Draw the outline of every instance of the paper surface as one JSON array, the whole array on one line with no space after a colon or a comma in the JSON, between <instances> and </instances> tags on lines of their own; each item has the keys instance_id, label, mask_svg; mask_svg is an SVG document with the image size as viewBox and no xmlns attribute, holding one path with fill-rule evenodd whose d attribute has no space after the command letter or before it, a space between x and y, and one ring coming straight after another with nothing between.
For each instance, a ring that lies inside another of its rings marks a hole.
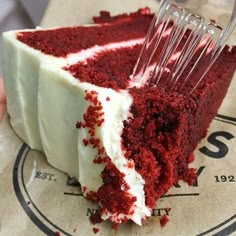
<instances>
[{"instance_id":1,"label":"paper surface","mask_svg":"<svg viewBox=\"0 0 236 236\"><path fill-rule=\"evenodd\" d=\"M180 236L199 235L236 235L236 203L235 199L236 189L236 76L234 76L230 89L219 111L218 115L212 122L206 138L202 140L195 151L195 161L190 166L197 168L198 179L195 185L191 187L181 182L158 201L152 217L145 221L142 228L130 222L119 227L117 231L111 230L111 224L107 222L99 225L91 225L88 218L92 213L96 211L97 207L83 198L79 187L65 174L48 165L44 156L39 152L31 150L16 136L9 123L9 118L6 113L0 124L0 236L16 235L20 236L43 235L72 235L87 236L94 235L93 228L99 228L97 235L107 236L144 235ZM57 0L51 1L42 22L42 26L70 25L88 22L92 15L97 15L100 10L108 9L115 13L135 10L141 6L150 5L153 9L157 5L156 1L121 1L77 1L67 1ZM163 229L160 225L160 219L165 213L170 220ZM220 9L213 13L219 13L218 17L225 17L224 11ZM236 43L236 33L230 39Z\"/></svg>"}]
</instances>

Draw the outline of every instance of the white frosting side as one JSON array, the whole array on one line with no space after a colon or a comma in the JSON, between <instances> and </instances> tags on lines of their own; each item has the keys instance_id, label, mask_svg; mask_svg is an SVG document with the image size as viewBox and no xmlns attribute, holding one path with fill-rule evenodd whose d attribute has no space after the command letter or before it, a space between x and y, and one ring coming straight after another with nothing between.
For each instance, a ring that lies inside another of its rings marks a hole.
<instances>
[{"instance_id":1,"label":"white frosting side","mask_svg":"<svg viewBox=\"0 0 236 236\"><path fill-rule=\"evenodd\" d=\"M3 75L6 95L7 97L7 107L11 123L16 133L32 148L43 151L37 120L37 102L36 102L38 86L38 74L40 63L40 53L36 51L32 54L32 49L16 40L14 32L8 32L3 34Z\"/></svg>"},{"instance_id":2,"label":"white frosting side","mask_svg":"<svg viewBox=\"0 0 236 236\"><path fill-rule=\"evenodd\" d=\"M63 144L63 139L60 134L56 139L53 133L53 126L59 132L55 122L49 125L53 117L56 116L57 112L51 114L49 105L49 101L54 101L55 106L50 108L55 111L56 104L66 98L65 93L71 90L70 84L74 82L78 84L78 80L72 77L68 83L62 82L64 74L57 72L63 67L68 66L71 59L75 63L79 60L85 62L88 56L92 56L104 50L116 49L122 47L129 47L142 42L142 39L132 40L125 42L110 44L101 47L95 46L91 48L75 54L69 54L67 58L60 58L45 54L28 46L16 39L16 35L20 32L31 31L33 30L25 30L23 31L11 31L3 33L3 64L4 82L7 99L7 108L10 115L10 120L13 127L17 134L33 149L39 150L45 153L51 164L61 170L71 175L78 177L77 165L71 160L72 165L65 164L63 167L63 162L67 164L68 160L65 154L67 149ZM53 73L43 72L46 70L41 70L43 75L42 84L45 83L44 87L45 91L39 91L38 86L41 63L49 67L53 67ZM69 143L69 159L73 160L77 159L77 148ZM39 98L42 100L41 107L44 112L38 113L38 92L45 94ZM39 127L39 121L44 120L45 128L43 132ZM62 107L58 109L58 119L63 113ZM61 86L65 86L64 91L62 96L62 91ZM44 117L48 117L50 121L46 122ZM70 120L74 126L76 120ZM77 99L73 94L70 99ZM74 137L73 130L69 136ZM47 101L47 97L52 99ZM69 120L68 117L64 119ZM58 73L58 79L56 79ZM57 102L55 98L57 96ZM63 132L67 130L65 128ZM64 72L66 74L70 73Z\"/></svg>"},{"instance_id":3,"label":"white frosting side","mask_svg":"<svg viewBox=\"0 0 236 236\"><path fill-rule=\"evenodd\" d=\"M129 218L137 224L141 225L141 220L151 215L151 209L147 208L145 204L144 181L140 174L137 173L134 167L134 165L130 168L128 159L125 158L121 145L121 134L123 127L123 121L128 118L129 110L132 103L132 98L127 91L117 92L111 89L98 88L97 86L92 87L87 84L85 89L89 91L94 90L98 93L98 100L102 103L105 121L101 126L96 128L96 137L101 141L101 145L105 148L106 153L119 171L125 175L124 180L130 188L126 191L132 196L136 196L136 200L131 210L135 213L129 215L119 214L112 214L109 212L103 212L102 218L105 220L109 218L114 222L121 223L122 219ZM102 181L100 175L105 166L104 164L94 164L93 161L97 151L89 145L85 147L83 143L83 139L88 139L90 136L86 127L79 130L78 144L80 176L79 180L82 186L86 186L85 196L88 191L97 191L102 184ZM107 97L109 97L110 101L106 101Z\"/></svg>"},{"instance_id":4,"label":"white frosting side","mask_svg":"<svg viewBox=\"0 0 236 236\"><path fill-rule=\"evenodd\" d=\"M79 165L77 145L77 130L75 125L78 120L82 119L83 114L87 108L87 104L84 100L84 90L80 85L80 84L71 74L52 64L42 63L40 67L39 78L38 101L38 117L40 137L41 137L43 148L47 158L47 161L53 166L74 177L79 177Z\"/></svg>"}]
</instances>

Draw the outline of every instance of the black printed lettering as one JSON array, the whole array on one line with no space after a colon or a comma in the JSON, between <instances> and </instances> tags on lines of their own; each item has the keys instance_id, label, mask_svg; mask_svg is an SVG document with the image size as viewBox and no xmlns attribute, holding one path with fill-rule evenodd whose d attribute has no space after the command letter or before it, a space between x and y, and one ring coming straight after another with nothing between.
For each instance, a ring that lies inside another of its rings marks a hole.
<instances>
[{"instance_id":1,"label":"black printed lettering","mask_svg":"<svg viewBox=\"0 0 236 236\"><path fill-rule=\"evenodd\" d=\"M232 175L223 175L217 176L219 175L215 176L214 175L215 181L215 182L220 183L232 183L234 182L235 184L236 180L236 176Z\"/></svg>"},{"instance_id":2,"label":"black printed lettering","mask_svg":"<svg viewBox=\"0 0 236 236\"><path fill-rule=\"evenodd\" d=\"M228 152L228 146L224 143L218 140L218 137L222 137L228 140L231 140L235 136L227 132L223 131L217 131L219 132L215 132L210 135L207 140L209 143L217 147L219 149L216 152L211 150L208 147L204 146L198 150L207 156L211 158L215 158L217 159L222 158L226 156Z\"/></svg>"},{"instance_id":3,"label":"black printed lettering","mask_svg":"<svg viewBox=\"0 0 236 236\"><path fill-rule=\"evenodd\" d=\"M100 210L98 209L87 208L87 211L86 216L90 216L98 212Z\"/></svg>"},{"instance_id":4,"label":"black printed lettering","mask_svg":"<svg viewBox=\"0 0 236 236\"><path fill-rule=\"evenodd\" d=\"M199 177L202 173L205 168L205 166L203 166L199 167L199 168L196 172L197 177L194 184L193 183L193 187L198 187L198 179ZM181 187L180 183L176 183L175 185L174 183L174 187L178 188L182 188Z\"/></svg>"},{"instance_id":5,"label":"black printed lettering","mask_svg":"<svg viewBox=\"0 0 236 236\"><path fill-rule=\"evenodd\" d=\"M56 181L55 174L48 173L46 172L38 172L40 171L36 172L35 177L35 178L43 180L54 181Z\"/></svg>"},{"instance_id":6,"label":"black printed lettering","mask_svg":"<svg viewBox=\"0 0 236 236\"><path fill-rule=\"evenodd\" d=\"M194 187L198 187L198 178L202 172L205 168L205 166L202 166L196 171L197 177L194 184L193 185Z\"/></svg>"},{"instance_id":7,"label":"black printed lettering","mask_svg":"<svg viewBox=\"0 0 236 236\"><path fill-rule=\"evenodd\" d=\"M165 213L168 217L170 214L171 208L154 208L152 212L152 216L163 216Z\"/></svg>"}]
</instances>

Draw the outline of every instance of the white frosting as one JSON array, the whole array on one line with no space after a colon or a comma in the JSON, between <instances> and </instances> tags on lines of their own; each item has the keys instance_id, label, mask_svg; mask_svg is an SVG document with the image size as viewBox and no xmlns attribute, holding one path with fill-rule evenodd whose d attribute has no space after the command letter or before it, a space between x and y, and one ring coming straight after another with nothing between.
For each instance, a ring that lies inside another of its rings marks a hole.
<instances>
[{"instance_id":1,"label":"white frosting","mask_svg":"<svg viewBox=\"0 0 236 236\"><path fill-rule=\"evenodd\" d=\"M35 50L17 40L16 35L17 31L12 31L4 34L3 40L4 50L3 58L4 64L4 80L7 97L8 109L11 119L12 126L17 133L30 147L44 152L49 163L55 167L71 175L78 177L82 186L86 186L88 191L96 191L102 184L102 180L100 174L104 168L104 164L94 164L93 161L95 154L93 148L85 148L81 141L88 135L86 128L78 131L75 127L76 121L83 120L83 115L86 111L89 104L84 98L85 94L85 90L93 90L97 91L104 110L104 114L105 122L96 131L97 137L101 140L106 152L119 171L125 174L124 180L131 187L128 191L130 195L135 196L137 199L132 208L135 214L127 215L115 215L108 212L104 212L102 217L112 219L116 222L120 222L125 216L140 225L142 220L151 214L151 210L145 206L144 181L134 168L129 168L127 165L128 160L124 157L121 147L121 139L120 135L123 127L123 120L127 119L132 99L126 90L118 92L111 89L97 87L88 83L81 83L68 72L60 68L75 63L79 60L85 62L89 58L93 57L101 51L127 47L142 43L143 39L131 40L127 42L114 43L108 44L102 47L98 46L73 54L68 55L67 58L58 58L44 54L37 50ZM108 95L111 101L105 100Z\"/></svg>"},{"instance_id":2,"label":"white frosting","mask_svg":"<svg viewBox=\"0 0 236 236\"><path fill-rule=\"evenodd\" d=\"M145 204L145 199L144 186L145 182L141 176L136 172L134 167L129 167L129 161L125 157L121 145L121 134L123 127L123 121L128 118L129 110L132 103L132 99L128 92L126 91L117 92L111 89L95 88L86 85L85 88L89 91L95 89L98 93L98 100L102 103L105 121L101 126L96 128L96 137L100 139L102 145L105 149L106 153L119 171L125 175L124 180L130 187L127 191L131 196L135 196L137 200L135 202L132 207L133 214L126 215L122 214L118 215L114 215L109 212L104 212L101 218L106 219L110 218L113 222L121 223L123 219L127 218L132 220L137 224L141 225L141 220L151 215L151 209L147 208ZM88 191L97 191L102 184L100 176L101 171L104 169L104 164L94 164L93 161L96 155L96 150L89 145L86 148L83 143L83 139L88 139L90 136L87 128L82 128L79 132L78 144L79 158L80 176L79 180L82 186L86 186L85 196ZM109 97L109 102L105 99ZM97 168L93 165L99 166Z\"/></svg>"},{"instance_id":3,"label":"white frosting","mask_svg":"<svg viewBox=\"0 0 236 236\"><path fill-rule=\"evenodd\" d=\"M124 47L132 46L137 43L141 43L143 39L132 40L125 42L110 44L101 47L95 46L91 48L75 54L70 54L65 58L60 58L45 54L26 45L17 40L16 36L20 31L10 31L3 34L3 68L5 89L7 96L7 108L10 115L10 120L13 127L17 134L33 149L39 150L45 153L49 162L54 166L70 175L79 176L77 156L77 150L75 142L76 136L75 131L66 131L69 129L64 129L64 139L60 134L58 123L60 124L60 117L66 116L64 112L68 107L68 114L70 114L69 107L73 109L82 109L84 105L79 106L74 103L83 99L84 94L82 92L78 94L75 92L70 96L67 94L73 91L71 84L77 84L79 80L75 80L72 76L66 84L64 77L69 78L68 73L59 68L69 66L72 61L75 63L79 60L85 62L88 56L93 56L102 51ZM80 117L81 111L77 111L70 119L64 118L64 124L71 122L69 126L73 129L76 121ZM63 109L57 106L58 102L64 104L63 101L67 101L71 106L65 104ZM40 104L39 109L45 112L38 112L38 104ZM52 72L48 72L49 67L53 68ZM69 144L68 148L65 147L64 142ZM38 89L38 85L45 89ZM38 103L38 98L43 101ZM57 110L56 113L51 111ZM74 59L78 56L78 60ZM41 128L38 127L41 123ZM54 120L52 123L52 116Z\"/></svg>"},{"instance_id":4,"label":"white frosting","mask_svg":"<svg viewBox=\"0 0 236 236\"><path fill-rule=\"evenodd\" d=\"M96 45L91 48L84 50L82 50L78 53L69 54L67 57L67 64L70 65L74 64L79 61L85 61L94 57L99 53L103 51L108 51L117 49L130 47L134 46L138 44L142 44L144 39L142 37L141 39L131 40L122 42L112 43L107 44L103 46Z\"/></svg>"}]
</instances>

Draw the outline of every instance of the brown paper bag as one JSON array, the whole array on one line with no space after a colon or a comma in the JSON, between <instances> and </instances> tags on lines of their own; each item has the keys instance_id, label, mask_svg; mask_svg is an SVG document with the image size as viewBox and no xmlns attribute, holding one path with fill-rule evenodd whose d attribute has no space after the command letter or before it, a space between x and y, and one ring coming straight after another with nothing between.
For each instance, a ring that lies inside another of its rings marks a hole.
<instances>
[{"instance_id":1,"label":"brown paper bag","mask_svg":"<svg viewBox=\"0 0 236 236\"><path fill-rule=\"evenodd\" d=\"M196 160L190 165L197 169L198 178L194 186L189 186L185 183L181 182L170 190L167 194L158 200L156 207L153 211L153 216L144 222L142 228L130 222L119 227L117 231L111 230L111 224L107 222L95 226L90 224L88 217L97 210L97 206L89 202L83 198L79 187L72 178L48 165L43 154L30 149L16 136L9 123L9 118L6 113L0 124L0 236L7 236L16 235L20 236L45 235L72 235L87 236L96 234L106 236L115 235L119 236L132 235L151 235L183 236L196 235L236 235L236 158L236 75L233 80L228 93L220 109L218 114L212 122L206 138L202 140L195 152ZM125 1L121 0L115 1L106 0L102 1L55 0L50 2L42 22L42 26L74 25L80 23L86 23L91 21L91 15L98 15L99 10L106 9L116 13L133 11L140 7L148 5L154 10L158 6L157 1L151 0L141 1ZM212 7L211 11L223 20L225 16L224 10ZM169 222L163 229L160 225L160 219L165 214L169 218ZM236 43L236 33L231 38L231 42Z\"/></svg>"}]
</instances>

